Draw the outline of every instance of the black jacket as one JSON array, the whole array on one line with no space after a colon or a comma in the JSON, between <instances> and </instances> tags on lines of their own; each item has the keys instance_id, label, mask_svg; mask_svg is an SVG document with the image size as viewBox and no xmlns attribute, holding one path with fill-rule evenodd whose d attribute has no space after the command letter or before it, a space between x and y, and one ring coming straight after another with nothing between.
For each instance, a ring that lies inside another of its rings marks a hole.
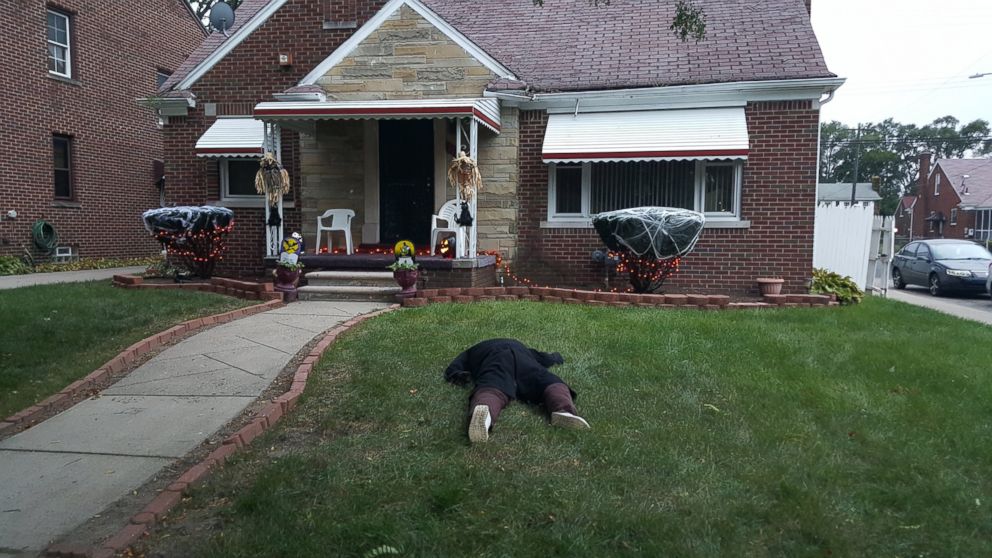
<instances>
[{"instance_id":1,"label":"black jacket","mask_svg":"<svg viewBox=\"0 0 992 558\"><path fill-rule=\"evenodd\" d=\"M546 353L529 348L519 341L508 339L493 339L480 342L457 356L445 370L445 379L459 385L467 383L470 378L474 382L476 391L482 387L491 387L499 389L511 399L518 399L531 403L540 403L543 399L543 393L547 386L557 383L565 383L559 377L548 371L548 367L565 362L560 353Z\"/></svg>"}]
</instances>

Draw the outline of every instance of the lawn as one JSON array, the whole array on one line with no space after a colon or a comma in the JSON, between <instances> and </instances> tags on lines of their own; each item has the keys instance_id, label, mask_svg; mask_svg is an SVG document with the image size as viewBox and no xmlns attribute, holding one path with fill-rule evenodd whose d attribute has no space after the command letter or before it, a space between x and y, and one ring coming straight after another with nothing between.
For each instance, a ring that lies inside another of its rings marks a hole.
<instances>
[{"instance_id":1,"label":"lawn","mask_svg":"<svg viewBox=\"0 0 992 558\"><path fill-rule=\"evenodd\" d=\"M893 301L869 300L857 307L714 312L595 308L531 303L440 305L392 313L363 324L342 337L321 360L296 411L205 482L149 541L148 555L237 557L346 556L761 556L988 556L992 537L992 384L988 372L992 329ZM442 369L459 351L481 339L509 335L543 350L562 352L567 363L556 370L579 392L578 407L594 429L570 432L549 427L540 413L515 402L504 412L488 444L469 446L464 430L468 391L442 382Z\"/></svg>"},{"instance_id":2,"label":"lawn","mask_svg":"<svg viewBox=\"0 0 992 558\"><path fill-rule=\"evenodd\" d=\"M241 300L213 294L186 291L128 290L113 288L106 282L47 285L0 290L0 418L6 417L59 391L72 382L87 375L133 343L189 319L223 312L250 304Z\"/></svg>"}]
</instances>

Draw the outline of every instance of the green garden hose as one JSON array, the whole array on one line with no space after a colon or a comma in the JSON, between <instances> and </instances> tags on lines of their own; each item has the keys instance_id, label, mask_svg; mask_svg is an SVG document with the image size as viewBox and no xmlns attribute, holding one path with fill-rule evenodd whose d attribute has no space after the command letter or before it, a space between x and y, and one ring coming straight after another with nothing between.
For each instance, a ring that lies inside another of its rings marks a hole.
<instances>
[{"instance_id":1,"label":"green garden hose","mask_svg":"<svg viewBox=\"0 0 992 558\"><path fill-rule=\"evenodd\" d=\"M59 240L58 235L53 225L44 220L37 220L32 227L32 237L36 246L43 251L46 255L54 252Z\"/></svg>"}]
</instances>

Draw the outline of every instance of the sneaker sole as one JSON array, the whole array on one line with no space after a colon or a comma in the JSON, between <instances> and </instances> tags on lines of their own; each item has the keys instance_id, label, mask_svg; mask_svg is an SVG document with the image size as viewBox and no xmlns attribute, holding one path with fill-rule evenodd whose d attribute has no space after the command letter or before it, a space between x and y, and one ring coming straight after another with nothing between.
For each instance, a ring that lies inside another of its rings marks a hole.
<instances>
[{"instance_id":1,"label":"sneaker sole","mask_svg":"<svg viewBox=\"0 0 992 558\"><path fill-rule=\"evenodd\" d=\"M468 432L470 441L473 443L484 442L488 441L489 431L486 423L489 416L489 409L483 405L477 405L474 410L470 420Z\"/></svg>"},{"instance_id":2,"label":"sneaker sole","mask_svg":"<svg viewBox=\"0 0 992 558\"><path fill-rule=\"evenodd\" d=\"M591 427L587 421L580 417L566 413L552 413L551 420L551 424L557 427L573 429L591 429Z\"/></svg>"}]
</instances>

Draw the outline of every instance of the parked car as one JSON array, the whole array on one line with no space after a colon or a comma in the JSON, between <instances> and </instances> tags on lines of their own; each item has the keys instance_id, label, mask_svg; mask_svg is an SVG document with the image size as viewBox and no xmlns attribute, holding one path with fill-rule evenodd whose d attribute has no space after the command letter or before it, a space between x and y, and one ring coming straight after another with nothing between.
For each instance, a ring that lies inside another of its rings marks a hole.
<instances>
[{"instance_id":1,"label":"parked car","mask_svg":"<svg viewBox=\"0 0 992 558\"><path fill-rule=\"evenodd\" d=\"M949 291L962 291L979 292L992 289L989 284L989 276L992 265L992 253L980 245L969 241L946 239L912 241L896 254L893 260L892 278L894 286L898 289L903 289L908 284L926 286L932 295L937 296Z\"/></svg>"},{"instance_id":2,"label":"parked car","mask_svg":"<svg viewBox=\"0 0 992 558\"><path fill-rule=\"evenodd\" d=\"M991 298L992 296L992 263L990 263L987 273L986 289Z\"/></svg>"}]
</instances>

